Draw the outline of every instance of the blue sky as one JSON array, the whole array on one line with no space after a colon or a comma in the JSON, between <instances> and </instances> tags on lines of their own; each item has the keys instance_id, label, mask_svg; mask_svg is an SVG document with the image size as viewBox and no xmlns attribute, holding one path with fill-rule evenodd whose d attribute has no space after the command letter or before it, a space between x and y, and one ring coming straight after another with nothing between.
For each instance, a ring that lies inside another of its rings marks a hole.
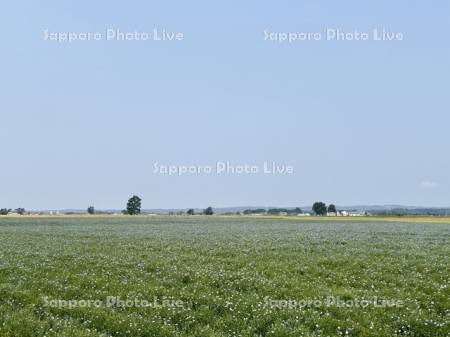
<instances>
[{"instance_id":1,"label":"blue sky","mask_svg":"<svg viewBox=\"0 0 450 337\"><path fill-rule=\"evenodd\" d=\"M449 1L379 1L375 3L316 1L230 1L218 3L203 1L178 2L130 1L120 3L76 1L19 1L5 4L1 14L2 42L1 120L0 141L2 148L0 207L24 207L32 209L84 208L91 204L99 208L121 208L132 193L142 196L145 208L256 205L288 206L307 205L318 200L344 205L357 204L401 204L431 206L450 206L450 159L448 155L450 114ZM257 165L270 161L295 166L293 175L202 175L166 176L152 173L155 161L167 165L213 165L218 161ZM107 28L151 32L155 29L184 33L184 41L80 41L61 43L43 40L43 32L103 32ZM309 41L285 43L264 40L264 29L274 32L323 32L326 28L348 31L372 32L375 28L403 33L404 41Z\"/></svg>"}]
</instances>

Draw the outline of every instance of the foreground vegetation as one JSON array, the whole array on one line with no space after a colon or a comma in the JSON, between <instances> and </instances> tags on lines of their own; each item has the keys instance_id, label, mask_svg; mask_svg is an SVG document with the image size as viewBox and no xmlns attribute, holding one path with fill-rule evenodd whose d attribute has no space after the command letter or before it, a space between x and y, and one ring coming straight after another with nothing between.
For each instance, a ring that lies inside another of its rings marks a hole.
<instances>
[{"instance_id":1,"label":"foreground vegetation","mask_svg":"<svg viewBox=\"0 0 450 337\"><path fill-rule=\"evenodd\" d=\"M450 227L446 218L424 218L368 218L350 219L259 217L73 217L0 217L0 336L283 336L448 336L450 332ZM181 306L171 305L156 307L100 305L108 296L172 303L178 300ZM78 300L79 305L74 307L47 305L51 300ZM330 305L326 302L330 297L353 304L348 306ZM397 306L380 306L382 300L402 302ZM81 301L98 301L99 306L81 306ZM356 305L361 300L373 301L366 306Z\"/></svg>"}]
</instances>

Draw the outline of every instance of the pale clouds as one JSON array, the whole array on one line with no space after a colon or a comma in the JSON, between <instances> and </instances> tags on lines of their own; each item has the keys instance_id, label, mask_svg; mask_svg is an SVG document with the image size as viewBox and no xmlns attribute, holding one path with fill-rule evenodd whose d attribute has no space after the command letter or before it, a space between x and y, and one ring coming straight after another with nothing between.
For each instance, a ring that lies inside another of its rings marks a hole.
<instances>
[{"instance_id":1,"label":"pale clouds","mask_svg":"<svg viewBox=\"0 0 450 337\"><path fill-rule=\"evenodd\" d=\"M436 188L440 186L439 185L437 182L428 180L425 180L420 183L420 187L424 188L428 188L428 189L432 188Z\"/></svg>"}]
</instances>

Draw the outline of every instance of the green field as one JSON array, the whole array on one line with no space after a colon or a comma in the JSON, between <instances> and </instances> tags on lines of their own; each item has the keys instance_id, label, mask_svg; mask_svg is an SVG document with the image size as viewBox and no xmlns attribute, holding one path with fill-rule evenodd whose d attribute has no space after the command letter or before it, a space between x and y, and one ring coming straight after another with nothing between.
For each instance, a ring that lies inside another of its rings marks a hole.
<instances>
[{"instance_id":1,"label":"green field","mask_svg":"<svg viewBox=\"0 0 450 337\"><path fill-rule=\"evenodd\" d=\"M32 218L0 218L0 336L296 336L450 336L450 225L414 219L394 221L357 219L333 221L315 221L300 219L202 217ZM108 306L108 297L124 300Z\"/></svg>"}]
</instances>

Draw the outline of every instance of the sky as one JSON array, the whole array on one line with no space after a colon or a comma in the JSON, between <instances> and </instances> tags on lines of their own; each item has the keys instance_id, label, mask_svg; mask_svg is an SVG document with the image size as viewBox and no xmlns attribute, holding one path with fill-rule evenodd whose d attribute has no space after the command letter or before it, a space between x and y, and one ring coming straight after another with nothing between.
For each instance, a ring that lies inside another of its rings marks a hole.
<instances>
[{"instance_id":1,"label":"sky","mask_svg":"<svg viewBox=\"0 0 450 337\"><path fill-rule=\"evenodd\" d=\"M0 207L39 209L85 208L91 204L100 209L124 208L127 198L136 193L143 198L143 208L170 208L246 206L289 206L308 205L318 200L339 205L372 204L398 204L424 206L450 206L450 132L450 85L449 2L443 0L431 2L405 0L368 2L354 1L134 1L25 1L5 2L0 17L2 40L0 95L0 142L2 149L0 168ZM105 33L108 28L125 32L182 33L183 39L170 41L101 39L86 41L56 41L45 38L46 33ZM283 33L322 33L322 40L292 42L268 39L265 31L278 38ZM326 39L326 29L350 33L367 32L370 38L365 41L339 41ZM165 174L154 169L156 164L165 167L213 167L212 173ZM214 172L217 162L229 162L231 166L255 165L259 172L239 174ZM263 162L293 167L293 173L264 173ZM401 34L402 39L379 41L373 39L373 29Z\"/></svg>"}]
</instances>

